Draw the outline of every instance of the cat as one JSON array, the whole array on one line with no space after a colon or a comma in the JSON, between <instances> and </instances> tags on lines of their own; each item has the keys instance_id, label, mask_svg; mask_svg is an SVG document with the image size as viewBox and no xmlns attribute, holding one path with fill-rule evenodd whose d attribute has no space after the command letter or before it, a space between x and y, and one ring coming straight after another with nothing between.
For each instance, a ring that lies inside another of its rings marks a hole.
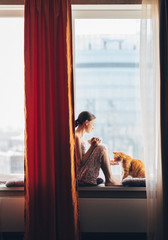
<instances>
[{"instance_id":1,"label":"cat","mask_svg":"<svg viewBox=\"0 0 168 240\"><path fill-rule=\"evenodd\" d=\"M114 161L117 162L121 162L123 170L123 175L122 180L126 178L129 175L133 177L134 178L145 178L145 167L144 163L140 160L131 158L131 157L122 152L113 152L114 156Z\"/></svg>"}]
</instances>

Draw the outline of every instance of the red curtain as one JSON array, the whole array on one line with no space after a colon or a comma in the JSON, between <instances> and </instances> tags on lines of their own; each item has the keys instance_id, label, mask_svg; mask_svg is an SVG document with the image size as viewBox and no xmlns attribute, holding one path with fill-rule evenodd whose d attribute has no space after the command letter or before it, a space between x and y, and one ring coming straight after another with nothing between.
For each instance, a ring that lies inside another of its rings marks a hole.
<instances>
[{"instance_id":1,"label":"red curtain","mask_svg":"<svg viewBox=\"0 0 168 240\"><path fill-rule=\"evenodd\" d=\"M74 152L74 134L73 95L72 62L71 10L70 0L26 0L25 3L25 117L26 121L25 140L25 197L26 201L25 216L25 239L34 240L56 240L78 240L78 201L76 187Z\"/></svg>"}]
</instances>

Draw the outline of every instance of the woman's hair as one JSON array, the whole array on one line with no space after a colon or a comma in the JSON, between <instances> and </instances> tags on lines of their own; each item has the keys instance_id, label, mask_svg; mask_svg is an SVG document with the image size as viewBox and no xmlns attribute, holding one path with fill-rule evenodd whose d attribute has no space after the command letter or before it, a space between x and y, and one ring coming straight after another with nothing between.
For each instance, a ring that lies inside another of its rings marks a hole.
<instances>
[{"instance_id":1,"label":"woman's hair","mask_svg":"<svg viewBox=\"0 0 168 240\"><path fill-rule=\"evenodd\" d=\"M77 125L82 125L86 120L91 121L96 118L95 115L94 115L91 113L87 111L84 111L80 113L78 117L75 121L75 127L79 126Z\"/></svg>"}]
</instances>

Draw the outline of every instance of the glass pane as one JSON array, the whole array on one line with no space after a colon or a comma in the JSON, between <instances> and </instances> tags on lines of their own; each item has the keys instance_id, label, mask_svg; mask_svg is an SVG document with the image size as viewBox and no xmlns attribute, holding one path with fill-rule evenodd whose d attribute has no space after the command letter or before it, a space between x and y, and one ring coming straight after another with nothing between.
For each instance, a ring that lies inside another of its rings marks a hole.
<instances>
[{"instance_id":1,"label":"glass pane","mask_svg":"<svg viewBox=\"0 0 168 240\"><path fill-rule=\"evenodd\" d=\"M76 19L75 22L75 112L76 118L81 111L89 111L96 115L96 122L94 131L88 136L89 140L93 136L101 137L103 139L102 143L108 147L110 159L113 159L113 151L121 151L135 158L143 160L143 145L141 131L140 87L139 58L140 30L140 19ZM121 166L112 166L112 170L113 174L121 174Z\"/></svg>"},{"instance_id":2,"label":"glass pane","mask_svg":"<svg viewBox=\"0 0 168 240\"><path fill-rule=\"evenodd\" d=\"M0 30L1 34L0 41L0 111L1 115L0 120L0 171L1 179L4 177L1 175L17 174L24 173L24 18L0 18Z\"/></svg>"}]
</instances>

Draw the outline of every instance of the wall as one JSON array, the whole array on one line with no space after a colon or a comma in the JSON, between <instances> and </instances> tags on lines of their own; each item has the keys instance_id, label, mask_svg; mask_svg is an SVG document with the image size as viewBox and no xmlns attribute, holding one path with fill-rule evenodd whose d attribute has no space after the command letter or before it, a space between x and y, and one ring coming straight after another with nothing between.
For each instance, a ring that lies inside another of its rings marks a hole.
<instances>
[{"instance_id":1,"label":"wall","mask_svg":"<svg viewBox=\"0 0 168 240\"><path fill-rule=\"evenodd\" d=\"M132 199L102 198L80 198L80 217L81 231L84 232L146 232L146 227L147 221L146 217L147 207L147 199Z\"/></svg>"},{"instance_id":2,"label":"wall","mask_svg":"<svg viewBox=\"0 0 168 240\"><path fill-rule=\"evenodd\" d=\"M146 216L147 208L146 203L146 199L133 199L125 198L127 199L119 198L80 198L80 217L81 231L84 232L146 232L146 222L147 224ZM0 232L24 232L24 196L6 196L0 197Z\"/></svg>"},{"instance_id":3,"label":"wall","mask_svg":"<svg viewBox=\"0 0 168 240\"><path fill-rule=\"evenodd\" d=\"M24 198L23 196L19 197L11 197L9 196L5 197L1 197L0 195L0 232L24 232Z\"/></svg>"}]
</instances>

